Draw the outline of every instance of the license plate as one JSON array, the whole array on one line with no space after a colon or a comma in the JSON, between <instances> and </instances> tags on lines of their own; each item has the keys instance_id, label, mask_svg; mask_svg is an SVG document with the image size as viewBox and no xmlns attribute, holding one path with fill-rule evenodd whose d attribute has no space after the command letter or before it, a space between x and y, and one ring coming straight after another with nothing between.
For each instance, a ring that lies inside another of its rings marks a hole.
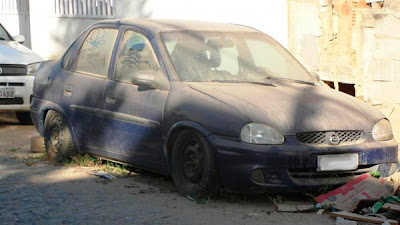
<instances>
[{"instance_id":1,"label":"license plate","mask_svg":"<svg viewBox=\"0 0 400 225\"><path fill-rule=\"evenodd\" d=\"M339 171L354 170L358 168L358 162L359 158L358 154L338 154L336 155L319 155L317 158L318 166L317 171Z\"/></svg>"},{"instance_id":2,"label":"license plate","mask_svg":"<svg viewBox=\"0 0 400 225\"><path fill-rule=\"evenodd\" d=\"M13 88L0 88L0 98L14 98L15 96L15 89Z\"/></svg>"}]
</instances>

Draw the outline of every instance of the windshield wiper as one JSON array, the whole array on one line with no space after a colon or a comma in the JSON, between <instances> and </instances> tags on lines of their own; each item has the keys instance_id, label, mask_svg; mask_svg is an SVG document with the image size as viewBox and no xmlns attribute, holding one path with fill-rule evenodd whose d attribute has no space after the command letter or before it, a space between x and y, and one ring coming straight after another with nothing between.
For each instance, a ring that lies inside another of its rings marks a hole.
<instances>
[{"instance_id":1,"label":"windshield wiper","mask_svg":"<svg viewBox=\"0 0 400 225\"><path fill-rule=\"evenodd\" d=\"M266 79L275 80L279 80L288 81L296 83L306 84L311 85L315 85L315 83L314 82L310 82L298 80L288 78L272 77L266 77Z\"/></svg>"},{"instance_id":2,"label":"windshield wiper","mask_svg":"<svg viewBox=\"0 0 400 225\"><path fill-rule=\"evenodd\" d=\"M263 82L249 81L233 80L211 80L211 82L229 83L243 83L256 84L270 86L275 86L271 83Z\"/></svg>"}]
</instances>

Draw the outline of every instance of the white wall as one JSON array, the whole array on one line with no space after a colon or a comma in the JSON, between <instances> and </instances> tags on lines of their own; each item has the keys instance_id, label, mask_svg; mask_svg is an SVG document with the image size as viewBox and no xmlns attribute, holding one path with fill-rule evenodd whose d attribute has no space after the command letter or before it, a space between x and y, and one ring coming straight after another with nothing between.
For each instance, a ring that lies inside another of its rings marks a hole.
<instances>
[{"instance_id":1,"label":"white wall","mask_svg":"<svg viewBox=\"0 0 400 225\"><path fill-rule=\"evenodd\" d=\"M201 20L206 21L233 23L245 25L258 29L268 34L280 42L283 46L287 47L288 43L288 9L286 0L273 1L269 0L203 0L199 1L193 0L190 1L186 0L149 0L145 8L149 14L151 11L151 17L156 18L179 19Z\"/></svg>"},{"instance_id":2,"label":"white wall","mask_svg":"<svg viewBox=\"0 0 400 225\"><path fill-rule=\"evenodd\" d=\"M197 20L218 22L237 23L253 27L262 31L270 35L286 47L288 46L288 25L287 0L272 1L252 0L158 0L114 0L115 12L115 16L99 17L76 15L65 16L59 15L55 12L56 5L55 0L29 0L30 6L30 21L32 49L45 59L57 59L64 53L67 48L85 28L97 21L106 18L116 18L120 19L131 18L152 18L175 19ZM1 1L25 1L23 0L0 0Z\"/></svg>"},{"instance_id":3,"label":"white wall","mask_svg":"<svg viewBox=\"0 0 400 225\"><path fill-rule=\"evenodd\" d=\"M0 0L0 22L7 30L12 36L20 34L25 36L25 44L27 47L31 47L30 32L30 26L29 9L28 0Z\"/></svg>"}]
</instances>

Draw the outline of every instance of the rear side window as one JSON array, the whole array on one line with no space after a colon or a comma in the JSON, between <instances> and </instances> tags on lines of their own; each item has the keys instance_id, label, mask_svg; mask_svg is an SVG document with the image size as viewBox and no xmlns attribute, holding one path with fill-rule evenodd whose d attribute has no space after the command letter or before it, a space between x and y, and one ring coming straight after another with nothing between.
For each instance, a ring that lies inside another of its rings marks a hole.
<instances>
[{"instance_id":1,"label":"rear side window","mask_svg":"<svg viewBox=\"0 0 400 225\"><path fill-rule=\"evenodd\" d=\"M116 64L115 80L129 82L133 73L143 70L149 70L158 71L159 67L157 60L152 47L150 43L146 37L136 32L128 30L124 35L118 52Z\"/></svg>"},{"instance_id":2,"label":"rear side window","mask_svg":"<svg viewBox=\"0 0 400 225\"><path fill-rule=\"evenodd\" d=\"M78 58L76 66L76 71L81 72L87 73L103 77L107 77L111 57L113 49L118 32L118 30L114 29L98 28L91 31L85 40L78 54Z\"/></svg>"}]
</instances>

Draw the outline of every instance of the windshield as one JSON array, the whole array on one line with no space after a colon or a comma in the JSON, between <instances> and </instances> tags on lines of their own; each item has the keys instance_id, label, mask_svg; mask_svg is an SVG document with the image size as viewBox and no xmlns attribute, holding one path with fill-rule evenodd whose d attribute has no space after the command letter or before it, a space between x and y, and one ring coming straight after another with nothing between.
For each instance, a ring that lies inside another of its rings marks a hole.
<instances>
[{"instance_id":1,"label":"windshield","mask_svg":"<svg viewBox=\"0 0 400 225\"><path fill-rule=\"evenodd\" d=\"M0 40L11 40L11 38L3 26L0 24Z\"/></svg>"},{"instance_id":2,"label":"windshield","mask_svg":"<svg viewBox=\"0 0 400 225\"><path fill-rule=\"evenodd\" d=\"M267 79L280 79L297 81L311 83L315 81L308 72L290 53L274 40L266 35L256 32L219 32L197 31L179 31L175 32L164 32L160 35L175 69L182 81L193 82L208 82L212 81L227 82L266 82Z\"/></svg>"}]
</instances>

